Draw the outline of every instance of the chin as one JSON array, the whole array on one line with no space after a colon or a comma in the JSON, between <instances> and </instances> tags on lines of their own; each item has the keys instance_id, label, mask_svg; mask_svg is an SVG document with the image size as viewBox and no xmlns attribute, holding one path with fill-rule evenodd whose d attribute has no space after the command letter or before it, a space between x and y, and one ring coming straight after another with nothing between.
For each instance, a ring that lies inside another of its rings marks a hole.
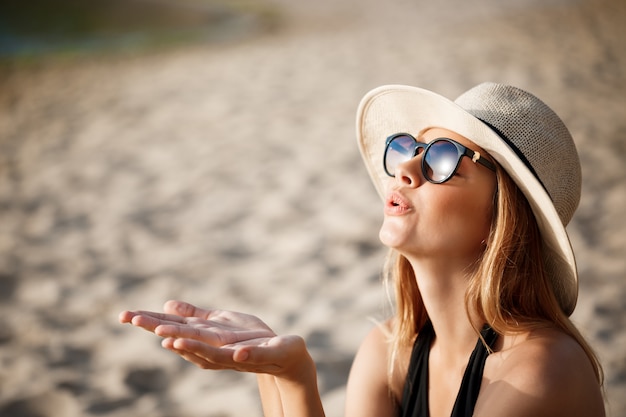
<instances>
[{"instance_id":1,"label":"chin","mask_svg":"<svg viewBox=\"0 0 626 417\"><path fill-rule=\"evenodd\" d=\"M383 225L379 232L379 239L383 245L393 249L398 249L401 247L404 240L399 234L392 230L390 230Z\"/></svg>"}]
</instances>

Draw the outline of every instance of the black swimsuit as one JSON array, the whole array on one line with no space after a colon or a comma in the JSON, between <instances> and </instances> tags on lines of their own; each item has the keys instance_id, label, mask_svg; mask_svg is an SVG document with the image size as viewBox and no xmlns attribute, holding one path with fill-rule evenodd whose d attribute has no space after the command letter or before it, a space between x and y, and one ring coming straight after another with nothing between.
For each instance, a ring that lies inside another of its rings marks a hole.
<instances>
[{"instance_id":1,"label":"black swimsuit","mask_svg":"<svg viewBox=\"0 0 626 417\"><path fill-rule=\"evenodd\" d=\"M430 348L434 335L432 324L428 321L419 333L412 352L399 415L401 417L429 417L428 391L428 363ZM480 389L486 357L490 354L479 337L475 348L470 357L453 409L451 417L471 417ZM497 338L497 334L489 326L485 326L481 334L488 346L492 348Z\"/></svg>"}]
</instances>

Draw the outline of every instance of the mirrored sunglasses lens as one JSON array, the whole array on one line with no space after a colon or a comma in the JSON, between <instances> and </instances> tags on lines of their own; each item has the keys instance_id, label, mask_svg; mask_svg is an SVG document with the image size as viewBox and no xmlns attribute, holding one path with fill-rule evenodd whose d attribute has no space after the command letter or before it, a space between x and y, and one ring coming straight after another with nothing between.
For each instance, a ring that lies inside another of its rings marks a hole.
<instances>
[{"instance_id":1,"label":"mirrored sunglasses lens","mask_svg":"<svg viewBox=\"0 0 626 417\"><path fill-rule=\"evenodd\" d=\"M459 161L459 156L457 148L451 143L443 140L439 140L432 143L424 156L424 166L425 170L424 174L431 180L437 182L441 182L447 180L453 173Z\"/></svg>"},{"instance_id":2,"label":"mirrored sunglasses lens","mask_svg":"<svg viewBox=\"0 0 626 417\"><path fill-rule=\"evenodd\" d=\"M398 165L412 159L416 147L416 143L414 139L408 136L397 136L389 144L386 152L384 164L385 164L385 168L390 175L395 175L395 170Z\"/></svg>"}]
</instances>

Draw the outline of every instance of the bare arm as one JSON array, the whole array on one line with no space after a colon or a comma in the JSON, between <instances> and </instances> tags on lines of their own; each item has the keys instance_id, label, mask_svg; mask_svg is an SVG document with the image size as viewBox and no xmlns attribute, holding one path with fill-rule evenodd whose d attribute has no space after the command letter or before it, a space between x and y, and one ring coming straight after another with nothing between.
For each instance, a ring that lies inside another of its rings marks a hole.
<instances>
[{"instance_id":1,"label":"bare arm","mask_svg":"<svg viewBox=\"0 0 626 417\"><path fill-rule=\"evenodd\" d=\"M276 383L274 376L267 374L257 374L257 381L262 404L263 412L264 417L284 417L284 415L280 392Z\"/></svg>"},{"instance_id":2,"label":"bare arm","mask_svg":"<svg viewBox=\"0 0 626 417\"><path fill-rule=\"evenodd\" d=\"M125 311L120 313L119 320L123 323L129 323L163 337L162 346L170 350L203 369L228 369L259 374L259 385L264 411L268 417L292 416L297 417L320 417L324 415L317 385L317 377L314 363L307 350L303 338L296 336L278 336L264 323L256 317L240 313L217 310L204 310L184 302L170 301L164 305L164 313L141 311Z\"/></svg>"},{"instance_id":3,"label":"bare arm","mask_svg":"<svg viewBox=\"0 0 626 417\"><path fill-rule=\"evenodd\" d=\"M351 370L347 387L345 417L389 417L397 415L397 404L399 396L397 384L391 383L388 376L388 365L389 345L386 340L386 336L380 327L375 327L364 340L356 356Z\"/></svg>"}]
</instances>

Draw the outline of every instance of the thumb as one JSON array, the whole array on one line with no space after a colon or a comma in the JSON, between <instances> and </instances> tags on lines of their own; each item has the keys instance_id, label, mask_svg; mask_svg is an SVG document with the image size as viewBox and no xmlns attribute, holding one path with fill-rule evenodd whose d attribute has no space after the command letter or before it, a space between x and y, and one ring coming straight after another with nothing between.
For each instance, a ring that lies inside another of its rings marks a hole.
<instances>
[{"instance_id":1,"label":"thumb","mask_svg":"<svg viewBox=\"0 0 626 417\"><path fill-rule=\"evenodd\" d=\"M203 309L197 307L189 303L182 301L174 300L170 300L165 303L163 308L165 313L179 316L184 317L193 317L204 318L208 317L210 311Z\"/></svg>"},{"instance_id":2,"label":"thumb","mask_svg":"<svg viewBox=\"0 0 626 417\"><path fill-rule=\"evenodd\" d=\"M233 361L236 362L242 363L247 361L250 357L250 355L249 348L243 348L239 349L236 349L233 354Z\"/></svg>"},{"instance_id":3,"label":"thumb","mask_svg":"<svg viewBox=\"0 0 626 417\"><path fill-rule=\"evenodd\" d=\"M233 362L246 362L250 364L274 364L278 365L293 361L296 361L309 355L304 340L299 336L277 336L264 343L257 345L237 345L232 355Z\"/></svg>"},{"instance_id":4,"label":"thumb","mask_svg":"<svg viewBox=\"0 0 626 417\"><path fill-rule=\"evenodd\" d=\"M234 368L239 371L276 375L282 373L282 366L271 361L272 354L267 349L256 346L246 346L248 347L239 348L234 351L232 357Z\"/></svg>"}]
</instances>

